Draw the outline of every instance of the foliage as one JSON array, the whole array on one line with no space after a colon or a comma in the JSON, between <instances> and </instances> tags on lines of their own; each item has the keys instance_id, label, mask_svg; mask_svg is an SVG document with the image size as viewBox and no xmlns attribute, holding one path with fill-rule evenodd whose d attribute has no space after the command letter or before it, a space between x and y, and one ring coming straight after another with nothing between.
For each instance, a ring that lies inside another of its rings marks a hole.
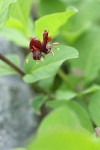
<instances>
[{"instance_id":1,"label":"foliage","mask_svg":"<svg viewBox=\"0 0 100 150\"><path fill-rule=\"evenodd\" d=\"M16 0L0 0L0 27L4 25L3 24L7 21L9 14L9 10L11 6L12 3L16 2Z\"/></svg>"},{"instance_id":2,"label":"foliage","mask_svg":"<svg viewBox=\"0 0 100 150\"><path fill-rule=\"evenodd\" d=\"M66 22L71 16L77 12L77 9L73 8L71 9L70 9L66 12L57 13L49 15L42 17L36 21L35 25L36 27L36 33L39 39L41 40L42 38L42 34L44 30L45 29L49 30L51 34L53 37L58 33L59 29L62 25L66 23ZM52 21L53 19L53 23Z\"/></svg>"},{"instance_id":3,"label":"foliage","mask_svg":"<svg viewBox=\"0 0 100 150\"><path fill-rule=\"evenodd\" d=\"M100 139L96 137L95 128L93 127L100 127L100 80L99 76L100 66L100 15L100 0L83 0L85 1L75 0L70 1L58 0L53 1L51 0L43 0L37 1L27 0L26 2L23 0L0 0L0 35L6 38L10 41L22 48L25 56L24 65L22 69L24 71L22 75L23 82L30 84L30 87L35 91L36 95L35 97L32 97L32 106L35 113L41 118L41 122L34 138L25 146L25 150L61 150L65 149L74 150L100 150ZM42 40L44 30L49 30L49 36L52 36L54 43L58 42L60 43L51 49L54 53L54 57L50 53L44 56L44 61L39 60L38 63L33 59L29 49L29 42L30 37L37 37L41 42ZM17 75L20 73L15 68L3 61L0 53L0 76L9 75L13 74ZM4 56L10 61L18 67L20 68L20 62L19 57L15 54L14 54ZM33 7L35 12L32 14L31 9ZM19 148L15 150L24 150L24 148ZM32 16L33 15L34 20L32 19ZM38 19L35 21L36 17ZM35 7L37 8L35 11Z\"/></svg>"},{"instance_id":4,"label":"foliage","mask_svg":"<svg viewBox=\"0 0 100 150\"><path fill-rule=\"evenodd\" d=\"M34 62L32 58L30 60L28 64L25 61L25 67L24 67L26 74L24 77L24 81L28 82L29 83L33 83L39 80L54 76L61 65L65 60L73 58L77 58L78 56L78 52L74 49L70 47L62 45L59 45L59 50L55 50L54 53L54 57L51 56L53 55L49 55L49 56L45 58L45 62L44 63L36 64L36 62Z\"/></svg>"},{"instance_id":5,"label":"foliage","mask_svg":"<svg viewBox=\"0 0 100 150\"><path fill-rule=\"evenodd\" d=\"M76 132L72 130L62 129L63 130L59 130L55 132L48 133L47 135L39 137L37 139L35 142L30 144L28 150L34 150L32 149L39 150L47 150L45 149L52 150L50 149L55 150L55 149L62 150L60 149L65 150L65 149L76 150L78 149L85 150L83 149L88 150L98 150L99 146L98 148L97 146L94 142L90 137L90 136L83 133Z\"/></svg>"}]
</instances>

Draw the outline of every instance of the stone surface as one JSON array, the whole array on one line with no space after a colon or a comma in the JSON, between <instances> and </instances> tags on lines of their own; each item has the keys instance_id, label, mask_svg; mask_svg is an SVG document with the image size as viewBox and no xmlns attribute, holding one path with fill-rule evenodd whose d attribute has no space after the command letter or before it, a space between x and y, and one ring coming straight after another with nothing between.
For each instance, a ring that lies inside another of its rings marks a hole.
<instances>
[{"instance_id":1,"label":"stone surface","mask_svg":"<svg viewBox=\"0 0 100 150\"><path fill-rule=\"evenodd\" d=\"M20 77L16 76L7 76L5 77L0 77L0 150L10 150L14 147L23 146L30 138L33 134L37 125L36 117L33 111L31 104L31 98L33 98L34 94L34 93L27 84L26 84L22 81ZM19 58L23 58L24 56L21 49L20 49L16 46L2 38L0 38L0 52L5 55L7 54L16 53L21 57Z\"/></svg>"},{"instance_id":2,"label":"stone surface","mask_svg":"<svg viewBox=\"0 0 100 150\"><path fill-rule=\"evenodd\" d=\"M12 147L22 146L30 137L32 133L34 133L35 128L37 123L34 115L33 110L31 106L31 101L32 95L31 91L28 86L21 81L21 80L16 77L12 77L14 76L10 77L6 77L0 78L0 118L0 149L4 150L8 150Z\"/></svg>"}]
</instances>

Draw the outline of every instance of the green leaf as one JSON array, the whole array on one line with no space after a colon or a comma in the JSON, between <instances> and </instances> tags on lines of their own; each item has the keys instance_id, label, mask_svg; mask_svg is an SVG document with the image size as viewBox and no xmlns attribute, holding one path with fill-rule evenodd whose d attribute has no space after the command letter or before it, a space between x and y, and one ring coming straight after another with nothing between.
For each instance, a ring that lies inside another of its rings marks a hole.
<instances>
[{"instance_id":1,"label":"green leaf","mask_svg":"<svg viewBox=\"0 0 100 150\"><path fill-rule=\"evenodd\" d=\"M92 138L89 135L81 133L75 131L62 129L63 130L57 130L56 132L52 132L44 136L42 136L38 138L33 142L33 141L29 144L28 149L29 150L100 150L97 147L96 142L94 142Z\"/></svg>"},{"instance_id":2,"label":"green leaf","mask_svg":"<svg viewBox=\"0 0 100 150\"><path fill-rule=\"evenodd\" d=\"M57 101L50 101L46 102L46 106L54 109L57 108L61 107L62 106L66 106L72 110L73 112L77 117L79 121L80 126L84 129L88 131L93 133L93 127L89 117L87 113L83 107L82 107L77 103L73 101L70 101L68 102L64 100L63 101L59 101L55 100Z\"/></svg>"},{"instance_id":3,"label":"green leaf","mask_svg":"<svg viewBox=\"0 0 100 150\"><path fill-rule=\"evenodd\" d=\"M29 24L24 24L19 20L16 18L9 18L9 19L6 23L4 29L6 28L11 29L13 29L14 31L14 29L18 31L23 34L24 34L25 37L29 39L30 37L34 35L34 23L32 19L30 17L27 23Z\"/></svg>"},{"instance_id":4,"label":"green leaf","mask_svg":"<svg viewBox=\"0 0 100 150\"><path fill-rule=\"evenodd\" d=\"M17 71L12 68L7 64L1 60L0 61L0 76L8 75L15 74L19 74L16 72ZM18 66L20 66L20 61L18 56L16 55L8 55L7 58L12 62Z\"/></svg>"},{"instance_id":5,"label":"green leaf","mask_svg":"<svg viewBox=\"0 0 100 150\"><path fill-rule=\"evenodd\" d=\"M78 130L82 128L81 127L78 119L74 112L66 106L67 107L62 106L64 107L61 107L57 109L56 109L50 113L47 117L45 117L41 124L39 129L38 130L38 136L47 134L51 132L55 132L59 130L68 128L69 129L74 129Z\"/></svg>"},{"instance_id":6,"label":"green leaf","mask_svg":"<svg viewBox=\"0 0 100 150\"><path fill-rule=\"evenodd\" d=\"M100 148L100 138L97 138L95 144L97 148L97 150L99 150Z\"/></svg>"},{"instance_id":7,"label":"green leaf","mask_svg":"<svg viewBox=\"0 0 100 150\"><path fill-rule=\"evenodd\" d=\"M22 47L29 47L29 39L25 37L25 35L21 32L15 29L11 28L10 28L4 27L6 28L2 28L0 31L0 35L1 35L7 39L13 42L17 45L18 45Z\"/></svg>"},{"instance_id":8,"label":"green leaf","mask_svg":"<svg viewBox=\"0 0 100 150\"><path fill-rule=\"evenodd\" d=\"M39 9L39 13L41 16L53 13L57 12L55 13L59 12L64 11L66 10L66 6L62 1L56 0L55 1L47 0L49 1L45 0L41 0L40 2Z\"/></svg>"},{"instance_id":9,"label":"green leaf","mask_svg":"<svg viewBox=\"0 0 100 150\"><path fill-rule=\"evenodd\" d=\"M34 110L37 114L40 114L40 109L41 107L47 99L48 97L48 96L41 94L40 94L34 98L32 104L32 106Z\"/></svg>"},{"instance_id":10,"label":"green leaf","mask_svg":"<svg viewBox=\"0 0 100 150\"><path fill-rule=\"evenodd\" d=\"M89 108L89 112L92 119L92 120L95 124L96 125L100 127L100 90L94 94L90 97Z\"/></svg>"},{"instance_id":11,"label":"green leaf","mask_svg":"<svg viewBox=\"0 0 100 150\"><path fill-rule=\"evenodd\" d=\"M25 26L23 26L23 25L20 21L15 18L8 18L10 19L6 22L5 27L11 28L12 30L12 28L15 29L16 29L22 32L25 32L26 28L25 30Z\"/></svg>"},{"instance_id":12,"label":"green leaf","mask_svg":"<svg viewBox=\"0 0 100 150\"><path fill-rule=\"evenodd\" d=\"M28 48L29 46L29 40L31 36L33 36L34 33L33 24L32 20L29 21L29 25L30 26L26 27L18 20L14 18L10 18L5 25L0 31L0 35L11 41L15 44L22 47Z\"/></svg>"},{"instance_id":13,"label":"green leaf","mask_svg":"<svg viewBox=\"0 0 100 150\"><path fill-rule=\"evenodd\" d=\"M68 106L74 111L78 118L82 127L88 131L89 131L93 133L94 130L92 124L88 115L86 111L82 106L75 102L71 101L67 103L69 104L66 106Z\"/></svg>"},{"instance_id":14,"label":"green leaf","mask_svg":"<svg viewBox=\"0 0 100 150\"><path fill-rule=\"evenodd\" d=\"M62 106L66 106L68 102L69 101L63 100L59 100L61 101L54 100L56 101L48 101L46 102L46 106L51 108L54 109L58 108Z\"/></svg>"},{"instance_id":15,"label":"green leaf","mask_svg":"<svg viewBox=\"0 0 100 150\"><path fill-rule=\"evenodd\" d=\"M56 13L42 17L36 21L35 25L36 29L36 33L39 39L42 40L42 36L43 32L45 29L48 30L49 30L51 36L54 36L52 37L57 36L55 35L59 32L59 28L64 24L65 24L68 19L78 11L74 8L73 8L71 9L70 9L66 12Z\"/></svg>"},{"instance_id":16,"label":"green leaf","mask_svg":"<svg viewBox=\"0 0 100 150\"><path fill-rule=\"evenodd\" d=\"M27 26L29 20L29 16L32 2L32 0L25 0L27 1L21 0L17 0L17 4L16 2L11 8L11 17L13 17L17 19L25 26Z\"/></svg>"},{"instance_id":17,"label":"green leaf","mask_svg":"<svg viewBox=\"0 0 100 150\"><path fill-rule=\"evenodd\" d=\"M9 16L9 12L11 4L17 1L15 0L0 0L0 27L6 22Z\"/></svg>"},{"instance_id":18,"label":"green leaf","mask_svg":"<svg viewBox=\"0 0 100 150\"><path fill-rule=\"evenodd\" d=\"M54 50L54 55L55 53L54 57L50 54L48 54L45 58L45 62L43 63L44 62L39 62L39 64L36 63L32 58L32 56L28 64L27 65L26 61L24 67L26 74L23 79L24 79L25 82L29 83L33 83L40 80L54 76L57 72L59 68L64 61L68 59L75 58L79 57L78 56L78 53L74 48L62 45L59 45L59 49L61 50Z\"/></svg>"},{"instance_id":19,"label":"green leaf","mask_svg":"<svg viewBox=\"0 0 100 150\"><path fill-rule=\"evenodd\" d=\"M6 23L2 31L1 31L3 35L3 36L7 37L10 41L12 41L16 44L20 46L27 47L28 47L29 43L29 39L32 35L33 37L34 31L33 24L34 24L32 19L30 17L30 12L31 8L32 0L27 0L25 3L24 0L18 0L17 3L13 4L12 8L11 6L10 16L9 20ZM22 43L21 45L19 41L21 36L22 40L21 39ZM26 41L26 45L24 41L24 39ZM11 36L10 30L12 33L12 34ZM7 30L7 32L4 31ZM12 29L13 31L11 31ZM28 46L27 44L28 42Z\"/></svg>"},{"instance_id":20,"label":"green leaf","mask_svg":"<svg viewBox=\"0 0 100 150\"><path fill-rule=\"evenodd\" d=\"M50 91L52 88L54 82L55 76L54 76L52 77L51 77L47 79L40 80L38 83L39 86L47 91ZM46 83L46 84L45 85L45 83Z\"/></svg>"},{"instance_id":21,"label":"green leaf","mask_svg":"<svg viewBox=\"0 0 100 150\"><path fill-rule=\"evenodd\" d=\"M77 95L78 94L72 91L67 91L57 90L55 94L55 99L58 100L70 100L76 97Z\"/></svg>"},{"instance_id":22,"label":"green leaf","mask_svg":"<svg viewBox=\"0 0 100 150\"><path fill-rule=\"evenodd\" d=\"M93 81L98 75L100 67L100 46L98 38L99 40L100 38L100 29L98 27L94 27L92 28L85 34L84 35L78 42L76 42L75 46L79 51L80 56L78 60L77 58L77 61L73 61L72 59L71 63L72 61L72 67L74 68L78 68L83 71L84 75L84 78L83 78L86 83Z\"/></svg>"},{"instance_id":23,"label":"green leaf","mask_svg":"<svg viewBox=\"0 0 100 150\"><path fill-rule=\"evenodd\" d=\"M95 84L90 87L80 92L79 95L84 95L96 92L99 90L100 90L100 86Z\"/></svg>"},{"instance_id":24,"label":"green leaf","mask_svg":"<svg viewBox=\"0 0 100 150\"><path fill-rule=\"evenodd\" d=\"M63 37L67 40L67 44L69 42L72 46L72 43L76 42L90 27L91 29L92 24L97 24L98 26L99 15L100 5L100 1L96 0L95 1L93 0L83 0L85 1L81 1L81 5L80 6L80 1L77 3L75 0L75 5L73 1L69 2L69 1L66 2L68 6L68 2L69 3L70 3L69 5L72 5L76 7L79 11L79 13L78 13L72 17L71 17L69 22L63 27L62 26L62 30L61 33ZM93 12L92 16L91 13L91 12Z\"/></svg>"}]
</instances>

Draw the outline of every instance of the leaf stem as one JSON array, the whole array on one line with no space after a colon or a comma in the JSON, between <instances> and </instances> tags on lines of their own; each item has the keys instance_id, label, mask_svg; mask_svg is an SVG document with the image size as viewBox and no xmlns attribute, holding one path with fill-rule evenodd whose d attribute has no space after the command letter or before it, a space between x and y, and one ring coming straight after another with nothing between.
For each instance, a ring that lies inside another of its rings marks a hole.
<instances>
[{"instance_id":1,"label":"leaf stem","mask_svg":"<svg viewBox=\"0 0 100 150\"><path fill-rule=\"evenodd\" d=\"M63 69L59 69L58 74L67 85L72 89L74 89L74 88L68 77L62 70Z\"/></svg>"},{"instance_id":2,"label":"leaf stem","mask_svg":"<svg viewBox=\"0 0 100 150\"><path fill-rule=\"evenodd\" d=\"M0 59L4 62L10 66L15 70L22 76L26 75L25 74L23 71L12 62L3 55L0 53Z\"/></svg>"}]
</instances>

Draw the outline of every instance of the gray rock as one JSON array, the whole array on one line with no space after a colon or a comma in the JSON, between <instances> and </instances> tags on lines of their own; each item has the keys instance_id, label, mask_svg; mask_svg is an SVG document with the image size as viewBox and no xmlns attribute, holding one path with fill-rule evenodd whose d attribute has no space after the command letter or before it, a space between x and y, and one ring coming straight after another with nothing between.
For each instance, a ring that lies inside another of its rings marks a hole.
<instances>
[{"instance_id":1,"label":"gray rock","mask_svg":"<svg viewBox=\"0 0 100 150\"><path fill-rule=\"evenodd\" d=\"M37 123L31 104L31 99L33 94L32 93L29 87L16 77L12 77L6 77L0 78L0 118L0 149L4 150L8 150L13 147L16 147L24 145L34 132L37 125Z\"/></svg>"},{"instance_id":2,"label":"gray rock","mask_svg":"<svg viewBox=\"0 0 100 150\"><path fill-rule=\"evenodd\" d=\"M15 53L19 55L21 57L23 57L23 52L25 51L22 51L22 49L15 45L11 42L10 42L6 39L5 38L0 36L0 53L4 54L4 55L8 54L12 54L13 53L14 54Z\"/></svg>"},{"instance_id":3,"label":"gray rock","mask_svg":"<svg viewBox=\"0 0 100 150\"><path fill-rule=\"evenodd\" d=\"M27 84L24 83L19 77L15 76L7 76L5 77L0 77L0 150L11 150L11 148L16 147L23 146L31 137L35 131L36 125L37 127L37 122L36 117L33 111L31 104L31 98L33 98L34 94L34 93ZM19 55L22 61L24 57L24 55L21 49L13 44L9 42L3 38L0 37L0 53L5 54L3 55L15 53Z\"/></svg>"},{"instance_id":4,"label":"gray rock","mask_svg":"<svg viewBox=\"0 0 100 150\"><path fill-rule=\"evenodd\" d=\"M0 37L0 53L4 55L6 58L6 55L10 54L14 54L18 55L20 60L21 66L23 69L23 64L25 57L25 55L26 51L19 47L15 45L11 42L7 41L4 37ZM27 52L28 54L28 51Z\"/></svg>"}]
</instances>

